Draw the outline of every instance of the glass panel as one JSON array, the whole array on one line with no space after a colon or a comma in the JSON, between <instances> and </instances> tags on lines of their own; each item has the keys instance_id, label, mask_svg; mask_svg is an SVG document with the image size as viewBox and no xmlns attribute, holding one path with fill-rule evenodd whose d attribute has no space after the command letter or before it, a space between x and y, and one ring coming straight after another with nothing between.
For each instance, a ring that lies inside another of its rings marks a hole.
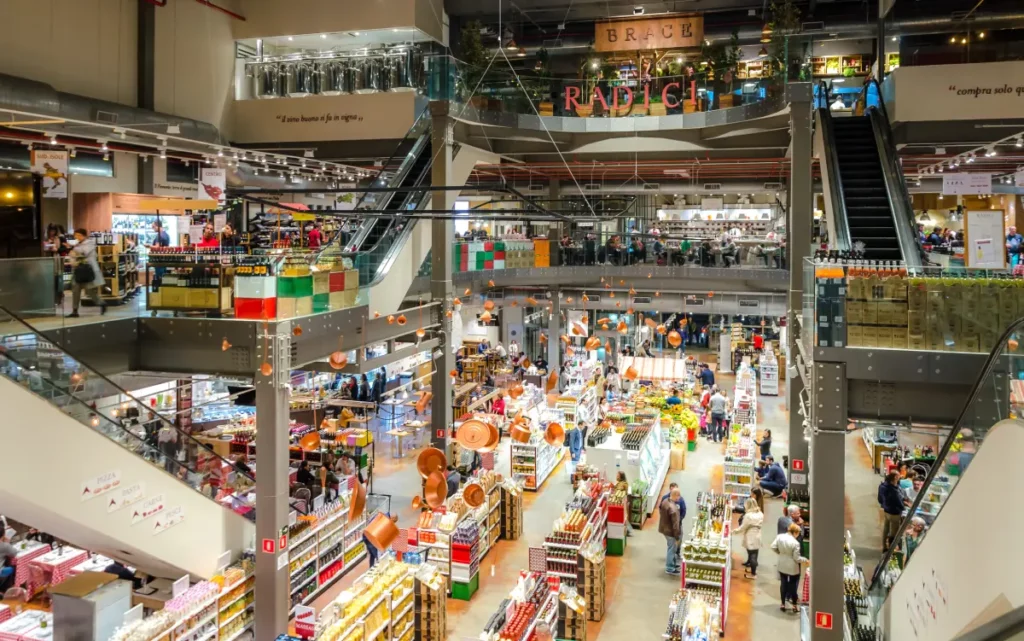
<instances>
[{"instance_id":1,"label":"glass panel","mask_svg":"<svg viewBox=\"0 0 1024 641\"><path fill-rule=\"evenodd\" d=\"M197 491L240 514L254 519L254 477L237 469L235 465L219 456L105 377L61 350L8 311L0 308L0 346L0 374L45 399L55 407L80 423L171 474ZM116 402L102 407L96 403L113 396Z\"/></svg>"}]
</instances>

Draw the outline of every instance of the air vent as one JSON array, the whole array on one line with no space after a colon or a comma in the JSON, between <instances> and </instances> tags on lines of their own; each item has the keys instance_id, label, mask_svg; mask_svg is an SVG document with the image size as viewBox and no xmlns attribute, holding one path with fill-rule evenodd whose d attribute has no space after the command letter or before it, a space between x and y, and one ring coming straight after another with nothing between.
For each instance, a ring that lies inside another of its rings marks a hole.
<instances>
[{"instance_id":1,"label":"air vent","mask_svg":"<svg viewBox=\"0 0 1024 641\"><path fill-rule=\"evenodd\" d=\"M816 32L820 32L825 30L824 22L820 21L814 21L802 23L801 28L801 33Z\"/></svg>"},{"instance_id":2,"label":"air vent","mask_svg":"<svg viewBox=\"0 0 1024 641\"><path fill-rule=\"evenodd\" d=\"M692 296L688 296L685 300L685 304L689 307L703 307L705 304L705 298Z\"/></svg>"},{"instance_id":3,"label":"air vent","mask_svg":"<svg viewBox=\"0 0 1024 641\"><path fill-rule=\"evenodd\" d=\"M760 301L756 299L739 299L738 304L740 309L758 309L760 306Z\"/></svg>"},{"instance_id":4,"label":"air vent","mask_svg":"<svg viewBox=\"0 0 1024 641\"><path fill-rule=\"evenodd\" d=\"M778 191L784 189L785 185L780 182L766 182L762 187L766 190Z\"/></svg>"},{"instance_id":5,"label":"air vent","mask_svg":"<svg viewBox=\"0 0 1024 641\"><path fill-rule=\"evenodd\" d=\"M98 110L97 109L94 120L99 123L110 124L118 124L118 114L113 112Z\"/></svg>"},{"instance_id":6,"label":"air vent","mask_svg":"<svg viewBox=\"0 0 1024 641\"><path fill-rule=\"evenodd\" d=\"M587 191L595 191L601 189L601 184L597 183L587 183L583 185L583 189Z\"/></svg>"},{"instance_id":7,"label":"air vent","mask_svg":"<svg viewBox=\"0 0 1024 641\"><path fill-rule=\"evenodd\" d=\"M722 183L706 183L702 185L702 190L715 192L716 191L722 191Z\"/></svg>"},{"instance_id":8,"label":"air vent","mask_svg":"<svg viewBox=\"0 0 1024 641\"><path fill-rule=\"evenodd\" d=\"M644 183L642 187L643 191L660 191L660 184L656 183Z\"/></svg>"},{"instance_id":9,"label":"air vent","mask_svg":"<svg viewBox=\"0 0 1024 641\"><path fill-rule=\"evenodd\" d=\"M652 297L646 296L644 297L635 297L631 300L633 304L650 304L652 301Z\"/></svg>"}]
</instances>

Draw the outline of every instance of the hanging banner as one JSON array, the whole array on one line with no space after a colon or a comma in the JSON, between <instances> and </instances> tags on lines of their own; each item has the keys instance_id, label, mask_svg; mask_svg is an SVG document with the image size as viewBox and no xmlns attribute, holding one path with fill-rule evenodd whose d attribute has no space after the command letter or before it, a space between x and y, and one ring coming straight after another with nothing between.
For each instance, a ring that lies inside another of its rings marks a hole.
<instances>
[{"instance_id":1,"label":"hanging banner","mask_svg":"<svg viewBox=\"0 0 1024 641\"><path fill-rule=\"evenodd\" d=\"M67 199L68 195L68 151L58 150L33 149L31 153L31 172L42 175L42 197L47 198Z\"/></svg>"},{"instance_id":2,"label":"hanging banner","mask_svg":"<svg viewBox=\"0 0 1024 641\"><path fill-rule=\"evenodd\" d=\"M947 173L943 175L942 195L983 195L992 193L992 179L991 174L975 173Z\"/></svg>"},{"instance_id":3,"label":"hanging banner","mask_svg":"<svg viewBox=\"0 0 1024 641\"><path fill-rule=\"evenodd\" d=\"M595 23L595 52L628 51L693 47L699 47L703 40L703 17L699 15L674 15L654 18L621 20Z\"/></svg>"},{"instance_id":4,"label":"hanging banner","mask_svg":"<svg viewBox=\"0 0 1024 641\"><path fill-rule=\"evenodd\" d=\"M226 180L226 169L217 167L205 168L200 168L199 181L199 194L200 198L206 198L216 200L219 205L223 206L225 202Z\"/></svg>"}]
</instances>

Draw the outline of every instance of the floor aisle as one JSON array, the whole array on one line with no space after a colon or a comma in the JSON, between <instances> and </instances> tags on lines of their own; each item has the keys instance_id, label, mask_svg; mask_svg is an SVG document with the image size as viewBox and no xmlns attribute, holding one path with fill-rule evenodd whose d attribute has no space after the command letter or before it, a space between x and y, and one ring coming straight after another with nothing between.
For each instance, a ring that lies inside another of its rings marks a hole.
<instances>
[{"instance_id":1,"label":"floor aisle","mask_svg":"<svg viewBox=\"0 0 1024 641\"><path fill-rule=\"evenodd\" d=\"M657 530L657 513L638 531L633 530L624 557L608 557L608 607L604 621L588 624L588 641L632 639L648 641L661 638L667 618L669 601L679 585L679 579L664 573L665 542ZM449 640L460 641L477 638L485 623L514 584L519 571L527 566L528 547L539 546L572 490L563 464L548 478L540 492L526 492L524 503L524 536L518 541L499 540L482 565L479 591L470 602L449 600ZM775 535L775 524L782 510L781 500L767 500L760 573L756 580L744 579L741 564L747 555L735 543L730 606L726 638L738 640L795 638L799 625L795 616L778 612L778 583L774 554L768 548ZM378 460L373 492L392 496L392 510L399 515L399 527L408 527L416 516L410 501L420 487L414 456L391 460L386 443L378 443ZM688 453L685 471L669 471L664 492L669 482L678 482L689 506L695 502L697 492L711 488L721 490L723 450L701 439L695 452ZM784 406L784 394L778 397L760 397L760 424L773 430L773 452L778 458L787 453L788 418ZM313 603L318 613L367 568L365 561ZM508 439L501 444L498 471L508 473ZM722 374L720 383L731 391L731 377ZM684 532L689 532L693 512L691 508L684 524Z\"/></svg>"}]
</instances>

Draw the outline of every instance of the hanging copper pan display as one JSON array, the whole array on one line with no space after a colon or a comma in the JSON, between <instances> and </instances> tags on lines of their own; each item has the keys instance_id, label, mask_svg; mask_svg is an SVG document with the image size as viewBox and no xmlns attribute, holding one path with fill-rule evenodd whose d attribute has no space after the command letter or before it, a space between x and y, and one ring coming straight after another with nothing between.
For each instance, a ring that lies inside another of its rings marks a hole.
<instances>
[{"instance_id":1,"label":"hanging copper pan display","mask_svg":"<svg viewBox=\"0 0 1024 641\"><path fill-rule=\"evenodd\" d=\"M634 366L630 365L623 374L629 380L636 380L638 376L638 372Z\"/></svg>"},{"instance_id":2,"label":"hanging copper pan display","mask_svg":"<svg viewBox=\"0 0 1024 641\"><path fill-rule=\"evenodd\" d=\"M530 442L531 432L528 428L517 424L512 426L510 434L513 441L520 443L527 444Z\"/></svg>"},{"instance_id":3,"label":"hanging copper pan display","mask_svg":"<svg viewBox=\"0 0 1024 641\"><path fill-rule=\"evenodd\" d=\"M389 548L394 540L399 536L399 531L394 521L386 514L380 513L364 528L364 537L378 550L383 551Z\"/></svg>"},{"instance_id":4,"label":"hanging copper pan display","mask_svg":"<svg viewBox=\"0 0 1024 641\"><path fill-rule=\"evenodd\" d=\"M486 494L479 483L472 482L467 484L463 489L463 501L471 508L481 507L486 499Z\"/></svg>"},{"instance_id":5,"label":"hanging copper pan display","mask_svg":"<svg viewBox=\"0 0 1024 641\"><path fill-rule=\"evenodd\" d=\"M524 389L521 383L517 383L510 388L508 393L511 398L515 400L521 397L524 392Z\"/></svg>"},{"instance_id":6,"label":"hanging copper pan display","mask_svg":"<svg viewBox=\"0 0 1024 641\"><path fill-rule=\"evenodd\" d=\"M601 343L599 339L595 336L591 336L585 343L585 349L588 351L595 351L601 347Z\"/></svg>"},{"instance_id":7,"label":"hanging copper pan display","mask_svg":"<svg viewBox=\"0 0 1024 641\"><path fill-rule=\"evenodd\" d=\"M423 500L421 496L417 495L413 497L411 504L413 509L417 509L417 510L421 508L423 504Z\"/></svg>"},{"instance_id":8,"label":"hanging copper pan display","mask_svg":"<svg viewBox=\"0 0 1024 641\"><path fill-rule=\"evenodd\" d=\"M499 445L501 438L501 432L496 426L488 422L487 424L489 431L489 435L487 443L483 447L477 448L477 451L481 453L485 453L493 451Z\"/></svg>"},{"instance_id":9,"label":"hanging copper pan display","mask_svg":"<svg viewBox=\"0 0 1024 641\"><path fill-rule=\"evenodd\" d=\"M670 345L675 348L680 346L682 342L682 338L680 334L675 330L673 330L667 334L667 340Z\"/></svg>"},{"instance_id":10,"label":"hanging copper pan display","mask_svg":"<svg viewBox=\"0 0 1024 641\"><path fill-rule=\"evenodd\" d=\"M542 344L546 344L548 341L547 335L543 333L539 335L539 342Z\"/></svg>"},{"instance_id":11,"label":"hanging copper pan display","mask_svg":"<svg viewBox=\"0 0 1024 641\"><path fill-rule=\"evenodd\" d=\"M557 372L552 371L547 377L546 386L546 391L554 390L557 386L559 377Z\"/></svg>"},{"instance_id":12,"label":"hanging copper pan display","mask_svg":"<svg viewBox=\"0 0 1024 641\"><path fill-rule=\"evenodd\" d=\"M356 483L352 493L348 518L348 523L350 524L356 521L362 515L365 508L366 496L366 491L365 486L361 483Z\"/></svg>"},{"instance_id":13,"label":"hanging copper pan display","mask_svg":"<svg viewBox=\"0 0 1024 641\"><path fill-rule=\"evenodd\" d=\"M304 451L310 452L319 450L321 441L319 432L315 431L312 431L301 438L299 442L299 447Z\"/></svg>"},{"instance_id":14,"label":"hanging copper pan display","mask_svg":"<svg viewBox=\"0 0 1024 641\"><path fill-rule=\"evenodd\" d=\"M656 328L656 332L660 335L666 335L667 331L667 327L663 324L659 324Z\"/></svg>"},{"instance_id":15,"label":"hanging copper pan display","mask_svg":"<svg viewBox=\"0 0 1024 641\"><path fill-rule=\"evenodd\" d=\"M532 306L537 306L538 304L538 300L532 297L528 297L524 300Z\"/></svg>"},{"instance_id":16,"label":"hanging copper pan display","mask_svg":"<svg viewBox=\"0 0 1024 641\"><path fill-rule=\"evenodd\" d=\"M396 320L397 324L401 326L404 326L407 322L407 318L403 315L399 315Z\"/></svg>"},{"instance_id":17,"label":"hanging copper pan display","mask_svg":"<svg viewBox=\"0 0 1024 641\"><path fill-rule=\"evenodd\" d=\"M424 392L416 403L415 407L416 413L420 414L424 413L426 409L429 405L432 399L432 392L426 391L428 392Z\"/></svg>"},{"instance_id":18,"label":"hanging copper pan display","mask_svg":"<svg viewBox=\"0 0 1024 641\"><path fill-rule=\"evenodd\" d=\"M657 324L654 320L650 318L646 318L644 322L650 328L654 328L658 325Z\"/></svg>"},{"instance_id":19,"label":"hanging copper pan display","mask_svg":"<svg viewBox=\"0 0 1024 641\"><path fill-rule=\"evenodd\" d=\"M521 363L521 365L524 369L528 369L530 368L532 364L529 358L524 358Z\"/></svg>"},{"instance_id":20,"label":"hanging copper pan display","mask_svg":"<svg viewBox=\"0 0 1024 641\"><path fill-rule=\"evenodd\" d=\"M619 321L616 329L620 333L625 335L628 331L628 324L624 321Z\"/></svg>"},{"instance_id":21,"label":"hanging copper pan display","mask_svg":"<svg viewBox=\"0 0 1024 641\"><path fill-rule=\"evenodd\" d=\"M545 430L544 439L548 445L555 447L560 446L564 443L565 430L558 422L550 422Z\"/></svg>"},{"instance_id":22,"label":"hanging copper pan display","mask_svg":"<svg viewBox=\"0 0 1024 641\"><path fill-rule=\"evenodd\" d=\"M435 509L442 505L447 497L447 482L444 474L440 471L436 471L427 476L425 487L425 500L428 506Z\"/></svg>"},{"instance_id":23,"label":"hanging copper pan display","mask_svg":"<svg viewBox=\"0 0 1024 641\"><path fill-rule=\"evenodd\" d=\"M331 354L329 358L329 365L336 370L344 368L348 361L347 355L341 351L336 351Z\"/></svg>"},{"instance_id":24,"label":"hanging copper pan display","mask_svg":"<svg viewBox=\"0 0 1024 641\"><path fill-rule=\"evenodd\" d=\"M462 423L458 428L455 439L462 447L472 450L476 450L481 447L485 447L490 439L490 432L486 423L477 419L470 419Z\"/></svg>"},{"instance_id":25,"label":"hanging copper pan display","mask_svg":"<svg viewBox=\"0 0 1024 641\"><path fill-rule=\"evenodd\" d=\"M427 478L433 473L445 469L447 465L447 458L442 450L435 448L426 448L418 455L417 462L417 467L421 477Z\"/></svg>"},{"instance_id":26,"label":"hanging copper pan display","mask_svg":"<svg viewBox=\"0 0 1024 641\"><path fill-rule=\"evenodd\" d=\"M603 318L597 320L598 323L603 325L611 322L611 319L607 317L603 317Z\"/></svg>"},{"instance_id":27,"label":"hanging copper pan display","mask_svg":"<svg viewBox=\"0 0 1024 641\"><path fill-rule=\"evenodd\" d=\"M561 335L560 340L567 346L571 344L571 338L567 335Z\"/></svg>"},{"instance_id":28,"label":"hanging copper pan display","mask_svg":"<svg viewBox=\"0 0 1024 641\"><path fill-rule=\"evenodd\" d=\"M487 299L483 304L484 309L487 311L491 311L495 308L495 304L493 300Z\"/></svg>"},{"instance_id":29,"label":"hanging copper pan display","mask_svg":"<svg viewBox=\"0 0 1024 641\"><path fill-rule=\"evenodd\" d=\"M479 321L482 323L487 323L491 321L493 317L489 311L484 311L479 317Z\"/></svg>"}]
</instances>

